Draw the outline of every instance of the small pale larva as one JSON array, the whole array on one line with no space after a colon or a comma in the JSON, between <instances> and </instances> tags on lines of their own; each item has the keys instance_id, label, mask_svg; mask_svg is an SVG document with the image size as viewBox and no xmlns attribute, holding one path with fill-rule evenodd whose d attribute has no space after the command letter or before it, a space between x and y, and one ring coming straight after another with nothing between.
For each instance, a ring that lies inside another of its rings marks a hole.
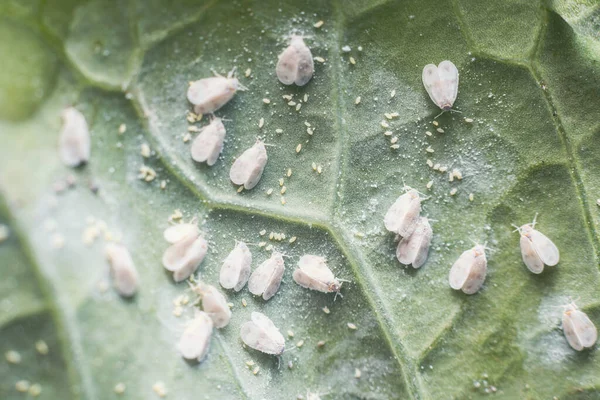
<instances>
[{"instance_id":1,"label":"small pale larva","mask_svg":"<svg viewBox=\"0 0 600 400\"><path fill-rule=\"evenodd\" d=\"M395 202L388 210L384 218L384 222L386 229L403 237L408 237L413 233L417 226L419 219L421 208L421 198L418 192L414 189L407 187L404 188L408 191L399 197Z\"/></svg>"},{"instance_id":2,"label":"small pale larva","mask_svg":"<svg viewBox=\"0 0 600 400\"><path fill-rule=\"evenodd\" d=\"M214 165L218 158L223 148L223 143L225 138L226 132L225 128L220 118L214 118L210 123L210 124L202 128L199 134L193 141L190 149L192 159L197 162L205 162L210 166Z\"/></svg>"},{"instance_id":3,"label":"small pale larva","mask_svg":"<svg viewBox=\"0 0 600 400\"><path fill-rule=\"evenodd\" d=\"M537 213L532 223L523 225L520 227L513 225L520 234L520 245L523 262L532 273L539 274L543 271L544 265L555 266L559 261L559 251L555 244L550 239L540 232L535 229Z\"/></svg>"},{"instance_id":4,"label":"small pale larva","mask_svg":"<svg viewBox=\"0 0 600 400\"><path fill-rule=\"evenodd\" d=\"M183 358L191 360L195 359L200 362L205 358L208 352L213 329L213 321L204 311L196 311L195 318L189 323L181 337L177 347Z\"/></svg>"},{"instance_id":5,"label":"small pale larva","mask_svg":"<svg viewBox=\"0 0 600 400\"><path fill-rule=\"evenodd\" d=\"M286 85L290 85L294 83L299 86L303 86L309 82L313 75L314 69L314 61L310 50L306 45L301 36L293 35L290 44L279 56L276 71L277 76L280 82Z\"/></svg>"},{"instance_id":6,"label":"small pale larva","mask_svg":"<svg viewBox=\"0 0 600 400\"><path fill-rule=\"evenodd\" d=\"M114 287L121 296L126 297L131 297L136 293L139 281L139 277L133 261L127 248L123 244L110 243L105 246L105 253L110 266L110 272L113 282Z\"/></svg>"},{"instance_id":7,"label":"small pale larva","mask_svg":"<svg viewBox=\"0 0 600 400\"><path fill-rule=\"evenodd\" d=\"M241 290L245 285L249 278L251 270L252 255L247 245L243 242L237 242L235 247L229 254L223 262L220 272L220 278L219 280L222 287L226 289L233 289L237 292Z\"/></svg>"},{"instance_id":8,"label":"small pale larva","mask_svg":"<svg viewBox=\"0 0 600 400\"><path fill-rule=\"evenodd\" d=\"M581 351L585 348L592 348L598 339L597 329L593 323L585 313L579 310L575 304L572 303L568 305L563 313L562 320L562 326L564 334L570 346L577 351Z\"/></svg>"},{"instance_id":9,"label":"small pale larva","mask_svg":"<svg viewBox=\"0 0 600 400\"><path fill-rule=\"evenodd\" d=\"M464 251L451 268L449 276L449 282L451 287L456 290L461 290L466 294L475 294L481 287L485 279L487 271L487 260L485 254L485 247L481 245L477 245L469 250Z\"/></svg>"},{"instance_id":10,"label":"small pale larva","mask_svg":"<svg viewBox=\"0 0 600 400\"><path fill-rule=\"evenodd\" d=\"M222 328L228 325L232 314L224 295L211 285L201 283L197 285L192 285L193 291L200 296L202 304L202 308L211 318L216 328Z\"/></svg>"},{"instance_id":11,"label":"small pale larva","mask_svg":"<svg viewBox=\"0 0 600 400\"><path fill-rule=\"evenodd\" d=\"M265 315L259 312L252 312L251 317L251 321L245 322L241 327L240 334L243 342L249 347L267 354L278 355L282 354L285 349L285 339L273 322Z\"/></svg>"},{"instance_id":12,"label":"small pale larva","mask_svg":"<svg viewBox=\"0 0 600 400\"><path fill-rule=\"evenodd\" d=\"M294 281L299 285L305 288L318 291L325 293L339 292L341 288L342 284L334 275L327 265L325 259L319 256L307 254L301 257L298 263L298 269L294 270L293 277Z\"/></svg>"},{"instance_id":13,"label":"small pale larva","mask_svg":"<svg viewBox=\"0 0 600 400\"><path fill-rule=\"evenodd\" d=\"M216 74L217 76L202 79L192 82L189 87L187 93L188 101L194 105L194 112L197 114L206 114L213 113L230 101L238 90L247 90L234 76L235 68L226 77Z\"/></svg>"},{"instance_id":14,"label":"small pale larva","mask_svg":"<svg viewBox=\"0 0 600 400\"><path fill-rule=\"evenodd\" d=\"M208 247L207 242L200 234L200 232L195 224L190 223L188 224L181 224L169 227L164 232L164 239L173 244L163 252L162 262L164 267L168 270L173 272L173 279L177 282L187 279L198 267L204 258Z\"/></svg>"},{"instance_id":15,"label":"small pale larva","mask_svg":"<svg viewBox=\"0 0 600 400\"><path fill-rule=\"evenodd\" d=\"M418 269L426 262L433 234L432 229L427 218L425 217L420 217L415 230L409 237L402 238L397 247L396 256L400 263L407 265L412 264L413 268Z\"/></svg>"},{"instance_id":16,"label":"small pale larva","mask_svg":"<svg viewBox=\"0 0 600 400\"><path fill-rule=\"evenodd\" d=\"M61 115L63 122L59 139L59 155L63 163L70 167L75 167L88 162L90 157L91 143L88 125L82 113L73 107L68 107L62 111Z\"/></svg>"},{"instance_id":17,"label":"small pale larva","mask_svg":"<svg viewBox=\"0 0 600 400\"><path fill-rule=\"evenodd\" d=\"M265 261L258 267L253 272L248 282L248 288L251 293L258 296L262 296L263 300L268 300L275 295L280 286L284 271L284 262L282 254L274 252L270 258Z\"/></svg>"},{"instance_id":18,"label":"small pale larva","mask_svg":"<svg viewBox=\"0 0 600 400\"><path fill-rule=\"evenodd\" d=\"M431 99L438 107L444 111L450 111L457 97L459 78L458 70L455 65L450 61L445 60L441 62L438 66L431 64L426 65L423 70L422 79L424 86Z\"/></svg>"},{"instance_id":19,"label":"small pale larva","mask_svg":"<svg viewBox=\"0 0 600 400\"><path fill-rule=\"evenodd\" d=\"M261 140L257 140L253 146L242 153L234 162L230 170L230 180L236 185L243 185L246 190L254 188L259 182L268 159L266 149L264 144Z\"/></svg>"}]
</instances>

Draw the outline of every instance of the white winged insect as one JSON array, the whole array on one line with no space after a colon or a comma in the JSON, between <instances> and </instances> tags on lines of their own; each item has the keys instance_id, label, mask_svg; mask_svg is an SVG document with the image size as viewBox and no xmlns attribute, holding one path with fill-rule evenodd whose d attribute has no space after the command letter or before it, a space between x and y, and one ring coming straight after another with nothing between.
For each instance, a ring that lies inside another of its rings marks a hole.
<instances>
[{"instance_id":1,"label":"white winged insect","mask_svg":"<svg viewBox=\"0 0 600 400\"><path fill-rule=\"evenodd\" d=\"M110 272L113 282L114 287L121 296L126 297L131 297L137 292L139 277L131 256L127 248L123 244L110 243L105 246L105 253L110 266Z\"/></svg>"},{"instance_id":2,"label":"white winged insect","mask_svg":"<svg viewBox=\"0 0 600 400\"><path fill-rule=\"evenodd\" d=\"M451 268L449 275L449 282L451 287L456 290L461 290L466 294L475 294L481 287L485 279L487 271L487 261L485 253L485 246L477 245L472 248L463 252Z\"/></svg>"},{"instance_id":3,"label":"white winged insect","mask_svg":"<svg viewBox=\"0 0 600 400\"><path fill-rule=\"evenodd\" d=\"M165 230L163 235L166 241L173 244L163 252L162 262L164 267L168 270L173 272L173 279L177 282L187 279L198 267L204 258L206 254L208 246L207 241L201 236L198 228L195 223L185 223L171 226Z\"/></svg>"},{"instance_id":4,"label":"white winged insect","mask_svg":"<svg viewBox=\"0 0 600 400\"><path fill-rule=\"evenodd\" d=\"M532 223L526 224L520 227L513 225L520 234L520 245L523 262L532 273L539 274L543 271L544 265L555 266L559 261L559 251L555 244L545 235L535 229L537 213Z\"/></svg>"},{"instance_id":5,"label":"white winged insect","mask_svg":"<svg viewBox=\"0 0 600 400\"><path fill-rule=\"evenodd\" d=\"M577 351L581 351L585 348L589 348L593 347L597 340L598 334L597 329L593 323L585 313L579 310L575 303L567 305L562 317L562 328L565 336L570 346Z\"/></svg>"},{"instance_id":6,"label":"white winged insect","mask_svg":"<svg viewBox=\"0 0 600 400\"><path fill-rule=\"evenodd\" d=\"M342 284L334 275L327 265L324 257L307 254L302 256L298 262L298 269L294 270L293 277L294 281L299 285L305 288L325 293L337 293L340 291Z\"/></svg>"},{"instance_id":7,"label":"white winged insect","mask_svg":"<svg viewBox=\"0 0 600 400\"><path fill-rule=\"evenodd\" d=\"M213 329L213 321L204 311L196 311L195 317L186 328L181 337L177 347L183 358L191 360L195 359L200 362L205 358L208 352Z\"/></svg>"},{"instance_id":8,"label":"white winged insect","mask_svg":"<svg viewBox=\"0 0 600 400\"><path fill-rule=\"evenodd\" d=\"M264 142L257 140L255 144L240 155L234 162L230 170L230 180L237 185L244 185L244 188L249 190L256 186L260 179L268 159Z\"/></svg>"},{"instance_id":9,"label":"white winged insect","mask_svg":"<svg viewBox=\"0 0 600 400\"><path fill-rule=\"evenodd\" d=\"M197 114L204 114L213 113L230 101L238 90L248 90L234 76L235 68L225 77L213 71L216 76L208 78L201 79L190 83L187 93L188 101L194 105L194 112Z\"/></svg>"},{"instance_id":10,"label":"white winged insect","mask_svg":"<svg viewBox=\"0 0 600 400\"><path fill-rule=\"evenodd\" d=\"M284 262L282 254L278 252L274 252L270 258L266 260L252 272L248 282L248 288L251 293L258 296L262 296L263 300L268 300L275 295L280 286L284 271Z\"/></svg>"},{"instance_id":11,"label":"white winged insect","mask_svg":"<svg viewBox=\"0 0 600 400\"><path fill-rule=\"evenodd\" d=\"M267 316L259 312L252 312L251 317L251 321L247 321L241 326L240 333L243 342L249 347L267 354L280 355L285 351L285 340L279 330Z\"/></svg>"},{"instance_id":12,"label":"white winged insect","mask_svg":"<svg viewBox=\"0 0 600 400\"><path fill-rule=\"evenodd\" d=\"M428 219L425 217L420 217L416 228L413 233L409 236L401 239L397 247L396 254L398 261L405 265L412 264L413 268L418 269L426 262L432 238L433 232Z\"/></svg>"},{"instance_id":13,"label":"white winged insect","mask_svg":"<svg viewBox=\"0 0 600 400\"><path fill-rule=\"evenodd\" d=\"M63 163L70 167L75 167L85 163L90 159L91 142L88 125L82 113L73 107L68 107L62 111L61 116L63 122L59 139L59 155Z\"/></svg>"},{"instance_id":14,"label":"white winged insect","mask_svg":"<svg viewBox=\"0 0 600 400\"><path fill-rule=\"evenodd\" d=\"M222 122L221 118L213 118L210 124L202 128L198 136L194 140L190 149L192 159L197 162L205 162L210 166L215 164L222 150L226 132L225 128Z\"/></svg>"},{"instance_id":15,"label":"white winged insect","mask_svg":"<svg viewBox=\"0 0 600 400\"><path fill-rule=\"evenodd\" d=\"M289 46L279 55L276 70L277 76L280 82L286 85L290 85L294 83L299 86L303 86L309 82L313 75L314 69L314 63L311 51L306 45L302 37L297 35L293 35Z\"/></svg>"},{"instance_id":16,"label":"white winged insect","mask_svg":"<svg viewBox=\"0 0 600 400\"><path fill-rule=\"evenodd\" d=\"M250 275L251 269L252 255L247 245L243 242L237 242L235 247L229 254L223 262L220 272L220 278L219 280L222 287L226 289L234 289L237 293L244 287L248 280Z\"/></svg>"},{"instance_id":17,"label":"white winged insect","mask_svg":"<svg viewBox=\"0 0 600 400\"><path fill-rule=\"evenodd\" d=\"M429 64L424 67L422 75L422 80L425 88L431 99L443 112L451 110L457 96L459 79L459 74L457 68L451 61L446 60L441 62L437 67L435 64Z\"/></svg>"},{"instance_id":18,"label":"white winged insect","mask_svg":"<svg viewBox=\"0 0 600 400\"><path fill-rule=\"evenodd\" d=\"M193 291L200 296L203 311L207 313L213 321L215 328L222 328L228 325L232 314L225 296L214 287L214 286L202 283L195 285L191 285Z\"/></svg>"},{"instance_id":19,"label":"white winged insect","mask_svg":"<svg viewBox=\"0 0 600 400\"><path fill-rule=\"evenodd\" d=\"M421 208L421 198L419 192L409 187L405 186L406 193L400 196L388 210L384 218L384 224L387 229L403 237L408 237L413 233L417 226L419 220Z\"/></svg>"}]
</instances>

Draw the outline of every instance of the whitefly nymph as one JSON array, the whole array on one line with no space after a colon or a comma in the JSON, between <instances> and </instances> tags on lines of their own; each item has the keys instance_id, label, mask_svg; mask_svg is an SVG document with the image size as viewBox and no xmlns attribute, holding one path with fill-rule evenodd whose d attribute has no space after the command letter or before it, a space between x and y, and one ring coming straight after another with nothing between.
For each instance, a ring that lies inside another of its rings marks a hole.
<instances>
[{"instance_id":1,"label":"whitefly nymph","mask_svg":"<svg viewBox=\"0 0 600 400\"><path fill-rule=\"evenodd\" d=\"M545 265L550 266L554 266L558 264L560 257L558 247L546 236L535 229L537 213L532 223L526 224L520 227L513 225L520 234L520 243L521 253L523 261L527 267L532 273L539 274L543 271Z\"/></svg>"},{"instance_id":2,"label":"whitefly nymph","mask_svg":"<svg viewBox=\"0 0 600 400\"><path fill-rule=\"evenodd\" d=\"M474 294L481 288L485 279L487 272L487 259L485 253L485 246L481 245L477 245L472 248L463 252L451 268L449 275L449 282L451 287L456 290L461 290L466 294Z\"/></svg>"},{"instance_id":3,"label":"whitefly nymph","mask_svg":"<svg viewBox=\"0 0 600 400\"><path fill-rule=\"evenodd\" d=\"M590 348L594 346L597 340L598 335L596 326L583 311L579 310L575 303L567 305L562 317L562 328L566 339L569 344L574 350L581 351L586 348Z\"/></svg>"},{"instance_id":4,"label":"whitefly nymph","mask_svg":"<svg viewBox=\"0 0 600 400\"><path fill-rule=\"evenodd\" d=\"M194 112L197 114L206 114L213 113L230 101L238 90L247 90L238 80L234 75L235 68L225 77L215 73L216 76L198 80L190 83L187 92L188 101L194 105Z\"/></svg>"},{"instance_id":5,"label":"whitefly nymph","mask_svg":"<svg viewBox=\"0 0 600 400\"><path fill-rule=\"evenodd\" d=\"M306 254L302 256L298 262L298 268L294 271L293 276L294 281L299 285L305 288L325 293L339 292L341 288L342 284L334 275L327 265L325 258L315 255Z\"/></svg>"},{"instance_id":6,"label":"whitefly nymph","mask_svg":"<svg viewBox=\"0 0 600 400\"><path fill-rule=\"evenodd\" d=\"M311 51L306 45L302 37L297 35L293 35L289 46L279 55L276 70L277 76L280 82L286 85L295 84L299 86L303 86L307 84L313 76L314 68L314 63Z\"/></svg>"},{"instance_id":7,"label":"whitefly nymph","mask_svg":"<svg viewBox=\"0 0 600 400\"><path fill-rule=\"evenodd\" d=\"M422 75L423 84L432 101L443 111L450 111L456 99L458 90L459 76L457 68L451 61L446 60L441 62L437 67L435 64L429 64L424 67Z\"/></svg>"},{"instance_id":8,"label":"whitefly nymph","mask_svg":"<svg viewBox=\"0 0 600 400\"><path fill-rule=\"evenodd\" d=\"M267 354L275 355L279 355L283 353L285 349L285 339L273 322L265 315L259 312L252 312L251 316L251 320L242 325L240 331L240 335L243 342L249 347Z\"/></svg>"}]
</instances>

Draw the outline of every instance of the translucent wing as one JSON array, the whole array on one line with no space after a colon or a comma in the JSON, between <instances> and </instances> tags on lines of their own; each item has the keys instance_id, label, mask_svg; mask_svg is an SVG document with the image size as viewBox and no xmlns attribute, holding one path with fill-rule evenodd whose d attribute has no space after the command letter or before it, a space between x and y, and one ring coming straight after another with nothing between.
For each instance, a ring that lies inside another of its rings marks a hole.
<instances>
[{"instance_id":1,"label":"translucent wing","mask_svg":"<svg viewBox=\"0 0 600 400\"><path fill-rule=\"evenodd\" d=\"M230 180L237 185L244 185L246 189L251 189L258 183L267 160L266 149L262 142L258 141L235 160L230 170Z\"/></svg>"},{"instance_id":2,"label":"translucent wing","mask_svg":"<svg viewBox=\"0 0 600 400\"><path fill-rule=\"evenodd\" d=\"M214 286L208 285L204 285L201 287L202 299L202 305L203 311L207 313L213 321L215 327L222 328L228 325L231 317L231 312L226 299L223 294L218 291Z\"/></svg>"},{"instance_id":3,"label":"translucent wing","mask_svg":"<svg viewBox=\"0 0 600 400\"><path fill-rule=\"evenodd\" d=\"M555 266L559 261L559 251L555 244L547 237L543 234L536 230L532 230L530 234L532 245L536 252L539 257L543 263L549 266Z\"/></svg>"},{"instance_id":4,"label":"translucent wing","mask_svg":"<svg viewBox=\"0 0 600 400\"><path fill-rule=\"evenodd\" d=\"M420 199L419 194L413 189L400 196L387 212L384 218L384 224L389 231L394 232L404 237L410 236L414 231L417 225L419 219L420 209Z\"/></svg>"},{"instance_id":5,"label":"translucent wing","mask_svg":"<svg viewBox=\"0 0 600 400\"><path fill-rule=\"evenodd\" d=\"M482 286L486 276L487 272L487 261L485 255L477 255L474 259L470 269L469 277L463 285L462 290L465 294L473 294L477 292Z\"/></svg>"},{"instance_id":6,"label":"translucent wing","mask_svg":"<svg viewBox=\"0 0 600 400\"><path fill-rule=\"evenodd\" d=\"M207 165L211 166L215 164L223 148L223 144L225 136L225 129L220 119L215 119L210 125L206 126L194 140L190 149L191 153L192 159L198 162L207 162Z\"/></svg>"},{"instance_id":7,"label":"translucent wing","mask_svg":"<svg viewBox=\"0 0 600 400\"><path fill-rule=\"evenodd\" d=\"M297 72L295 81L295 84L299 86L303 86L309 82L313 75L314 69L314 63L311 51L305 44L301 37L296 36L292 40L292 45L296 48L297 52Z\"/></svg>"},{"instance_id":8,"label":"translucent wing","mask_svg":"<svg viewBox=\"0 0 600 400\"><path fill-rule=\"evenodd\" d=\"M470 271L472 266L474 262L475 256L474 252L470 249L471 250L464 251L461 255L453 265L450 271L449 277L449 281L450 285L453 289L458 290L462 289L466 282L469 277Z\"/></svg>"},{"instance_id":9,"label":"translucent wing","mask_svg":"<svg viewBox=\"0 0 600 400\"><path fill-rule=\"evenodd\" d=\"M283 257L278 253L274 253L271 258L273 261L274 266L270 277L266 286L263 292L262 296L264 300L268 300L275 295L280 286L284 271L284 264Z\"/></svg>"},{"instance_id":10,"label":"translucent wing","mask_svg":"<svg viewBox=\"0 0 600 400\"><path fill-rule=\"evenodd\" d=\"M335 279L333 272L328 267L324 258L319 256L313 255L305 255L300 258L298 263L298 267L309 276L322 282L329 282Z\"/></svg>"},{"instance_id":11,"label":"translucent wing","mask_svg":"<svg viewBox=\"0 0 600 400\"><path fill-rule=\"evenodd\" d=\"M414 256L412 263L413 268L419 268L426 262L433 234L432 230L427 218L421 218L419 226L416 230L420 234L416 237L419 239L418 242L417 250Z\"/></svg>"},{"instance_id":12,"label":"translucent wing","mask_svg":"<svg viewBox=\"0 0 600 400\"><path fill-rule=\"evenodd\" d=\"M184 358L189 359L196 359L200 361L205 357L208 351L213 328L213 323L209 316L205 312L198 311L195 318L185 330L177 346L179 351Z\"/></svg>"},{"instance_id":13,"label":"translucent wing","mask_svg":"<svg viewBox=\"0 0 600 400\"><path fill-rule=\"evenodd\" d=\"M291 85L296 79L298 71L298 62L299 56L298 52L296 48L290 45L279 55L278 62L276 68L276 73L278 78L280 82L286 85Z\"/></svg>"},{"instance_id":14,"label":"translucent wing","mask_svg":"<svg viewBox=\"0 0 600 400\"><path fill-rule=\"evenodd\" d=\"M593 346L597 340L597 329L593 323L585 313L579 310L575 310L571 312L570 317L575 335L576 335L580 344L584 348L588 348Z\"/></svg>"},{"instance_id":15,"label":"translucent wing","mask_svg":"<svg viewBox=\"0 0 600 400\"><path fill-rule=\"evenodd\" d=\"M568 311L563 313L562 324L563 332L567 341L572 348L580 352L583 348L578 336L575 331L575 325L571 315L573 311Z\"/></svg>"},{"instance_id":16,"label":"translucent wing","mask_svg":"<svg viewBox=\"0 0 600 400\"><path fill-rule=\"evenodd\" d=\"M526 236L522 235L520 239L520 245L522 257L523 261L529 270L533 273L538 274L542 272L544 268L544 264L540 258L535 250L533 245L530 239Z\"/></svg>"},{"instance_id":17,"label":"translucent wing","mask_svg":"<svg viewBox=\"0 0 600 400\"><path fill-rule=\"evenodd\" d=\"M311 255L303 255L297 264L299 268L294 271L293 278L296 283L301 286L312 290L316 290L321 292L328 293L334 290L339 289L339 282L335 280L335 277L326 264L325 259L319 256ZM332 289L334 286L336 289Z\"/></svg>"},{"instance_id":18,"label":"translucent wing","mask_svg":"<svg viewBox=\"0 0 600 400\"><path fill-rule=\"evenodd\" d=\"M252 312L251 321L244 323L241 328L240 333L242 340L247 346L265 353L276 355L282 354L285 348L285 340L277 328L270 319L263 314L258 312Z\"/></svg>"},{"instance_id":19,"label":"translucent wing","mask_svg":"<svg viewBox=\"0 0 600 400\"><path fill-rule=\"evenodd\" d=\"M252 259L251 253L246 244L242 242L238 242L236 246L224 261L220 273L220 282L223 287L227 289L233 289L237 291L241 290L248 280L250 273L250 267Z\"/></svg>"},{"instance_id":20,"label":"translucent wing","mask_svg":"<svg viewBox=\"0 0 600 400\"><path fill-rule=\"evenodd\" d=\"M206 254L207 250L207 241L202 237L198 237L189 247L180 266L173 274L173 279L177 282L187 279L199 266Z\"/></svg>"},{"instance_id":21,"label":"translucent wing","mask_svg":"<svg viewBox=\"0 0 600 400\"><path fill-rule=\"evenodd\" d=\"M455 101L457 96L459 75L456 66L451 62L447 60L441 62L438 66L438 72L441 83L442 82L444 97L444 102L448 109L450 109Z\"/></svg>"},{"instance_id":22,"label":"translucent wing","mask_svg":"<svg viewBox=\"0 0 600 400\"><path fill-rule=\"evenodd\" d=\"M423 265L427 258L432 235L432 231L427 218L424 217L420 217L415 230L410 236L402 239L397 246L396 255L399 262L405 265L412 264L414 268L418 268Z\"/></svg>"},{"instance_id":23,"label":"translucent wing","mask_svg":"<svg viewBox=\"0 0 600 400\"><path fill-rule=\"evenodd\" d=\"M245 189L249 190L255 187L258 183L261 177L268 159L264 143L259 141L253 147L255 150L256 157L254 166L249 172L246 182L244 184Z\"/></svg>"},{"instance_id":24,"label":"translucent wing","mask_svg":"<svg viewBox=\"0 0 600 400\"><path fill-rule=\"evenodd\" d=\"M457 96L458 86L458 71L455 65L449 61L442 61L437 67L433 64L429 64L424 67L422 75L422 80L425 88L433 102L439 107L444 110L450 110Z\"/></svg>"},{"instance_id":25,"label":"translucent wing","mask_svg":"<svg viewBox=\"0 0 600 400\"><path fill-rule=\"evenodd\" d=\"M194 272L205 256L207 249L207 242L203 237L190 235L169 247L165 251L162 258L163 266L168 270L174 272L173 277L176 282L186 279Z\"/></svg>"},{"instance_id":26,"label":"translucent wing","mask_svg":"<svg viewBox=\"0 0 600 400\"><path fill-rule=\"evenodd\" d=\"M276 292L280 285L284 270L284 264L282 256L278 253L274 253L272 257L262 263L251 275L248 282L248 288L251 293L255 295L262 295L263 299L266 300L270 299Z\"/></svg>"},{"instance_id":27,"label":"translucent wing","mask_svg":"<svg viewBox=\"0 0 600 400\"><path fill-rule=\"evenodd\" d=\"M168 227L163 233L163 236L166 241L172 244L176 243L186 237L190 236L190 235L195 237L199 234L199 230L197 226L193 224L179 224Z\"/></svg>"}]
</instances>

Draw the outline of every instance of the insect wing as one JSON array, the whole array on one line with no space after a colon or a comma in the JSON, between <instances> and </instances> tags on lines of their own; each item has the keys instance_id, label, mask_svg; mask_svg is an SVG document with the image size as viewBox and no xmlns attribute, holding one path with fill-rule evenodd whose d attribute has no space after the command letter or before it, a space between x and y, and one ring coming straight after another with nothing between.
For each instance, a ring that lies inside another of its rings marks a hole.
<instances>
[{"instance_id":1,"label":"insect wing","mask_svg":"<svg viewBox=\"0 0 600 400\"><path fill-rule=\"evenodd\" d=\"M453 265L450 271L449 278L449 282L451 287L456 290L460 290L468 279L471 268L474 262L475 256L474 252L470 249L463 252L457 260Z\"/></svg>"},{"instance_id":2,"label":"insect wing","mask_svg":"<svg viewBox=\"0 0 600 400\"><path fill-rule=\"evenodd\" d=\"M276 68L276 73L278 78L280 82L286 85L290 85L295 82L298 72L298 68L299 54L297 50L294 46L290 45L279 55L278 62Z\"/></svg>"},{"instance_id":3,"label":"insect wing","mask_svg":"<svg viewBox=\"0 0 600 400\"><path fill-rule=\"evenodd\" d=\"M220 285L227 289L233 289L237 291L241 290L246 283L250 274L250 268L252 257L250 251L245 243L239 242L224 261L220 273Z\"/></svg>"},{"instance_id":4,"label":"insect wing","mask_svg":"<svg viewBox=\"0 0 600 400\"><path fill-rule=\"evenodd\" d=\"M203 311L207 313L213 321L215 328L222 328L228 325L231 317L231 311L223 294L217 290L214 286L208 285L201 286L202 296L202 305Z\"/></svg>"},{"instance_id":5,"label":"insect wing","mask_svg":"<svg viewBox=\"0 0 600 400\"><path fill-rule=\"evenodd\" d=\"M535 249L531 240L526 236L522 235L520 239L520 243L521 253L523 261L529 270L533 273L538 274L542 272L544 268L544 264Z\"/></svg>"},{"instance_id":6,"label":"insect wing","mask_svg":"<svg viewBox=\"0 0 600 400\"><path fill-rule=\"evenodd\" d=\"M132 296L136 293L139 279L138 274L133 261L129 252L125 246L118 244L109 243L105 249L106 256L109 262L111 275L116 289L121 296L128 297Z\"/></svg>"},{"instance_id":7,"label":"insect wing","mask_svg":"<svg viewBox=\"0 0 600 400\"><path fill-rule=\"evenodd\" d=\"M243 342L248 346L264 353L276 355L282 354L285 348L285 340L277 328L270 319L263 314L258 312L252 312L251 321L244 323L241 328L240 333Z\"/></svg>"},{"instance_id":8,"label":"insect wing","mask_svg":"<svg viewBox=\"0 0 600 400\"><path fill-rule=\"evenodd\" d=\"M163 236L166 241L172 244L176 243L191 235L195 238L199 233L197 226L193 224L179 224L168 227L164 232Z\"/></svg>"},{"instance_id":9,"label":"insect wing","mask_svg":"<svg viewBox=\"0 0 600 400\"><path fill-rule=\"evenodd\" d=\"M532 245L535 251L541 260L545 265L551 266L555 266L559 261L559 251L555 244L546 236L542 233L534 229L530 234Z\"/></svg>"},{"instance_id":10,"label":"insect wing","mask_svg":"<svg viewBox=\"0 0 600 400\"><path fill-rule=\"evenodd\" d=\"M194 140L190 149L192 158L194 161L201 162L205 162L210 166L214 165L218 158L223 148L223 144L226 132L224 127L220 119L215 119L210 125L206 126Z\"/></svg>"},{"instance_id":11,"label":"insect wing","mask_svg":"<svg viewBox=\"0 0 600 400\"><path fill-rule=\"evenodd\" d=\"M205 357L208 351L213 328L213 321L205 312L198 311L195 318L185 330L178 344L178 349L182 356L187 359L196 359L200 362Z\"/></svg>"}]
</instances>

